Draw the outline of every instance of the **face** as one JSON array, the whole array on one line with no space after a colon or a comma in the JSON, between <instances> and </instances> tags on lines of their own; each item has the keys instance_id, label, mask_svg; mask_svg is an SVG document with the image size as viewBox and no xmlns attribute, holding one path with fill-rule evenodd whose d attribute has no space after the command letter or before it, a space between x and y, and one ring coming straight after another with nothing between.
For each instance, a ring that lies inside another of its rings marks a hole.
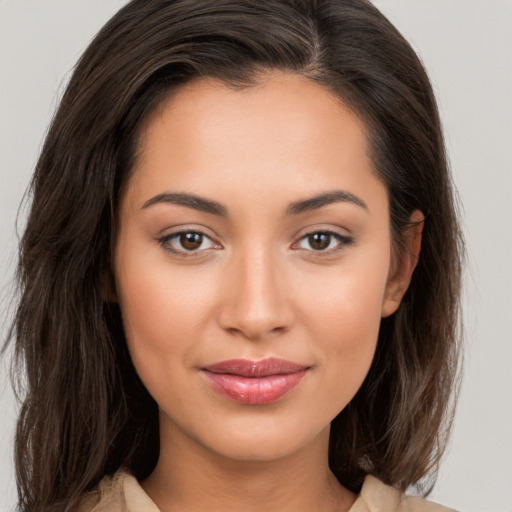
<instances>
[{"instance_id":1,"label":"face","mask_svg":"<svg viewBox=\"0 0 512 512\"><path fill-rule=\"evenodd\" d=\"M362 122L328 90L300 76L274 73L264 77L259 85L237 92L215 81L199 80L178 89L148 117L141 134L141 152L133 173L122 192L118 215L119 227L114 260L116 295L122 313L128 348L139 376L159 406L162 430L218 453L239 460L277 458L301 449L327 433L332 419L348 404L363 382L374 356L381 317L394 311L397 305L395 272L391 270L391 246L387 190L373 172Z\"/></svg>"}]
</instances>

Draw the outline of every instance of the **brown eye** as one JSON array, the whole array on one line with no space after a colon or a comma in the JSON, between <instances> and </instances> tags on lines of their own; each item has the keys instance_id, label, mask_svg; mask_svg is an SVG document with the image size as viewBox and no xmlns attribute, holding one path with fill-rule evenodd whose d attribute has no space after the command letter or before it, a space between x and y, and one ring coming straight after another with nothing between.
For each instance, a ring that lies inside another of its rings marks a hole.
<instances>
[{"instance_id":1,"label":"brown eye","mask_svg":"<svg viewBox=\"0 0 512 512\"><path fill-rule=\"evenodd\" d=\"M334 231L314 231L303 236L298 243L298 247L301 249L319 253L319 255L331 255L342 250L353 243L354 239L349 236L343 235Z\"/></svg>"},{"instance_id":2,"label":"brown eye","mask_svg":"<svg viewBox=\"0 0 512 512\"><path fill-rule=\"evenodd\" d=\"M163 249L177 256L186 257L190 257L198 255L210 249L220 248L218 247L209 236L199 231L180 231L165 236L158 239L159 244L161 245Z\"/></svg>"},{"instance_id":3,"label":"brown eye","mask_svg":"<svg viewBox=\"0 0 512 512\"><path fill-rule=\"evenodd\" d=\"M200 233L188 232L186 233L182 233L179 238L180 245L185 249L190 251L198 249L201 245L203 241L203 235Z\"/></svg>"},{"instance_id":4,"label":"brown eye","mask_svg":"<svg viewBox=\"0 0 512 512\"><path fill-rule=\"evenodd\" d=\"M329 233L318 232L308 235L308 241L311 247L315 250L325 250L330 244L332 235Z\"/></svg>"}]
</instances>

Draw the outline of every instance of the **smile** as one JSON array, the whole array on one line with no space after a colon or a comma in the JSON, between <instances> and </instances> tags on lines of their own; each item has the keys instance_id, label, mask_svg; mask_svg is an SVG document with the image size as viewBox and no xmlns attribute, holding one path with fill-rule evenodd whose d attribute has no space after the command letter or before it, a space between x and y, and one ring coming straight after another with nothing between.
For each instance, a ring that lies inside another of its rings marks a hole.
<instances>
[{"instance_id":1,"label":"smile","mask_svg":"<svg viewBox=\"0 0 512 512\"><path fill-rule=\"evenodd\" d=\"M254 361L239 359L219 362L202 368L203 373L208 383L217 391L224 396L242 404L255 405L269 404L278 400L286 394L298 384L307 372L308 367L289 361L273 358L259 361Z\"/></svg>"}]
</instances>

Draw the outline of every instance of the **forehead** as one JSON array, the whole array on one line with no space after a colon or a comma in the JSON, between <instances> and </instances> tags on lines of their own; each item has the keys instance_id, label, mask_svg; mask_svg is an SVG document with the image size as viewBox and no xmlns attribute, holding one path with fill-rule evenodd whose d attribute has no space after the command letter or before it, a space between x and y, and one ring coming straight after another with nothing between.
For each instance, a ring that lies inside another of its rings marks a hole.
<instances>
[{"instance_id":1,"label":"forehead","mask_svg":"<svg viewBox=\"0 0 512 512\"><path fill-rule=\"evenodd\" d=\"M278 135L276 142L285 142L283 135L291 142L313 143L320 138L327 142L326 131L340 135L337 143L353 142L356 137L361 146L366 145L366 128L361 119L331 90L301 75L275 71L261 74L249 86L235 87L213 78L198 78L174 88L144 120L140 135L143 146L155 138L156 128L172 130L178 121L181 133L185 134L187 128L192 128L196 141L203 133L211 140L213 134L225 135L223 128L237 128L243 130L238 138L239 145L244 143L241 135L251 135L252 139L263 132L268 135L267 146L272 135Z\"/></svg>"},{"instance_id":2,"label":"forehead","mask_svg":"<svg viewBox=\"0 0 512 512\"><path fill-rule=\"evenodd\" d=\"M212 188L241 195L245 191L254 193L296 189L296 196L310 196L315 192L331 189L335 186L362 191L375 178L372 163L368 155L368 141L365 126L361 119L327 88L299 75L274 72L262 75L255 85L237 90L213 79L196 79L172 91L145 119L140 134L139 156L135 166L133 179L137 182L136 188L139 192L160 193L169 188L186 190L193 188L197 194L211 195Z\"/></svg>"}]
</instances>

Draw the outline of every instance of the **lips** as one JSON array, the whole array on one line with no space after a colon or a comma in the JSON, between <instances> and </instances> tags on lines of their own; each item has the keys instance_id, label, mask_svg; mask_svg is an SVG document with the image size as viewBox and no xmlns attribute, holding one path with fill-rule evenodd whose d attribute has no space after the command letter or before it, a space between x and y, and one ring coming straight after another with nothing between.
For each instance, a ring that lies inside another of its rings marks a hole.
<instances>
[{"instance_id":1,"label":"lips","mask_svg":"<svg viewBox=\"0 0 512 512\"><path fill-rule=\"evenodd\" d=\"M218 392L224 396L242 404L257 405L269 404L278 400L294 388L306 374L308 367L286 360L274 358L269 358L264 360L254 361L239 359L218 362L202 368L203 374L210 385Z\"/></svg>"}]
</instances>

